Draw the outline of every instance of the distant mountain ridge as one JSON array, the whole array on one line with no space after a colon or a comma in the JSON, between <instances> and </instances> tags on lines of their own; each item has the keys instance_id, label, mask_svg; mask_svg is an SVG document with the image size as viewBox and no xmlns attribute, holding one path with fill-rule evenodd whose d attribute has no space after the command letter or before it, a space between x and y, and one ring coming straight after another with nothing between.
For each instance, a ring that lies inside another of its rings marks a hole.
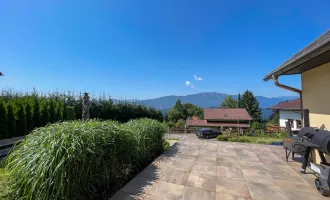
<instances>
[{"instance_id":1,"label":"distant mountain ridge","mask_svg":"<svg viewBox=\"0 0 330 200\"><path fill-rule=\"evenodd\" d=\"M182 96L174 96L176 95L166 96L152 99L142 100L138 101L148 106L152 106L163 111L165 114L167 110L173 107L177 99L180 99L182 103L191 103L198 106L203 107L201 108L219 107L221 103L228 94L213 92L205 92L201 93L193 94ZM279 103L283 101L296 99L299 96L288 96L274 97L270 98L262 96L256 96L257 100L259 101L259 105L263 112L263 118L267 118L271 114L271 110L267 110L266 108L270 107ZM237 99L237 95L231 95L236 99Z\"/></svg>"}]
</instances>

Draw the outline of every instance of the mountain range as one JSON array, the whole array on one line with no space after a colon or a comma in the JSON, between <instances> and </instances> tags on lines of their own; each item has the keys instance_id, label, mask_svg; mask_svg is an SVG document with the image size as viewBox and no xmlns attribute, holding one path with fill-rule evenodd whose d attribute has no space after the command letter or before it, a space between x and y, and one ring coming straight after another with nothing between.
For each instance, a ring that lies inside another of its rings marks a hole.
<instances>
[{"instance_id":1,"label":"mountain range","mask_svg":"<svg viewBox=\"0 0 330 200\"><path fill-rule=\"evenodd\" d=\"M174 96L176 95L167 96L151 99L144 100L140 100L143 104L154 107L161 110L165 114L169 109L173 107L177 99L180 99L182 103L191 103L195 105L199 106L203 108L218 108L224 99L228 94L213 92L203 92L205 93L200 93L187 95L183 96ZM292 100L298 98L297 96L286 96L274 97L270 98L262 96L256 96L257 100L259 101L259 105L262 111L263 118L268 118L272 111L267 108L277 104L283 101ZM236 99L237 99L237 95L231 95Z\"/></svg>"}]
</instances>

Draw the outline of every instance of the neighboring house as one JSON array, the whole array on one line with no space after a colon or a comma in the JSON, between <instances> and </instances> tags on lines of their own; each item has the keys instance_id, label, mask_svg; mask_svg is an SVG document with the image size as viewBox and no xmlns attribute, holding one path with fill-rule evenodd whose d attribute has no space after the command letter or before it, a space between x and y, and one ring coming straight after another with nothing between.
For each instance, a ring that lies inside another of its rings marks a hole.
<instances>
[{"instance_id":1,"label":"neighboring house","mask_svg":"<svg viewBox=\"0 0 330 200\"><path fill-rule=\"evenodd\" d=\"M236 127L243 128L247 128L249 127L249 123L252 119L248 113L245 108L230 109L206 108L208 109L204 109L204 120L198 120L198 118L194 117L193 116L193 120L187 120L186 125L189 127L221 127L232 128Z\"/></svg>"},{"instance_id":2,"label":"neighboring house","mask_svg":"<svg viewBox=\"0 0 330 200\"><path fill-rule=\"evenodd\" d=\"M280 127L285 128L286 126L286 122L289 121L291 125L292 130L300 130L302 126L301 109L300 100L298 97L298 99L282 102L276 105L269 108L270 109L279 111L279 123Z\"/></svg>"},{"instance_id":3,"label":"neighboring house","mask_svg":"<svg viewBox=\"0 0 330 200\"><path fill-rule=\"evenodd\" d=\"M264 82L273 79L275 85L281 88L295 92L299 94L301 99L301 109L309 109L310 127L323 127L328 130L330 130L330 57L330 30L329 30L292 57L274 70L264 78ZM298 89L278 83L278 77L284 75L292 75L295 74L301 74L301 82L302 90ZM319 161L318 157L315 161Z\"/></svg>"}]
</instances>

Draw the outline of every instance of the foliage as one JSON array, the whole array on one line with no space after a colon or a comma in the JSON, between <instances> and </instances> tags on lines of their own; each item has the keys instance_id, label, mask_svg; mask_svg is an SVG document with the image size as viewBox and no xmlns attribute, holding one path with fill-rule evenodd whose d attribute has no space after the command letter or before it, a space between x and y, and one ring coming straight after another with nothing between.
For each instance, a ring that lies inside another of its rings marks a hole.
<instances>
[{"instance_id":1,"label":"foliage","mask_svg":"<svg viewBox=\"0 0 330 200\"><path fill-rule=\"evenodd\" d=\"M177 128L185 128L185 121L183 119L179 119L175 124L174 127Z\"/></svg>"},{"instance_id":2,"label":"foliage","mask_svg":"<svg viewBox=\"0 0 330 200\"><path fill-rule=\"evenodd\" d=\"M32 93L22 93L11 90L2 90L0 97L0 139L8 138L25 135L35 128L48 125L46 124L69 120L81 119L82 115L81 109L82 105L82 94L77 95L70 92L66 93L61 93L55 92L47 94L38 93L35 89ZM145 117L163 121L163 116L160 110L133 102L121 101L114 101L113 99L103 96L98 98L91 98L90 115L91 118L98 118L104 120L116 120L120 122L126 122L132 119L145 118ZM66 106L72 107L74 109L73 118L71 114L68 119Z\"/></svg>"},{"instance_id":3,"label":"foliage","mask_svg":"<svg viewBox=\"0 0 330 200\"><path fill-rule=\"evenodd\" d=\"M8 171L0 166L0 189L1 187L0 194L0 200L4 200L8 198L5 197L9 194L10 188L8 184L9 180L9 175Z\"/></svg>"},{"instance_id":4,"label":"foliage","mask_svg":"<svg viewBox=\"0 0 330 200\"><path fill-rule=\"evenodd\" d=\"M163 149L166 150L170 147L170 143L168 141L164 139L163 142Z\"/></svg>"},{"instance_id":5,"label":"foliage","mask_svg":"<svg viewBox=\"0 0 330 200\"><path fill-rule=\"evenodd\" d=\"M271 115L269 117L269 122L273 124L279 124L279 119L280 121L279 117L280 118L279 114L279 110L273 110Z\"/></svg>"},{"instance_id":6,"label":"foliage","mask_svg":"<svg viewBox=\"0 0 330 200\"><path fill-rule=\"evenodd\" d=\"M204 117L203 109L200 107L190 103L184 103L186 104L182 104L184 109L185 109L186 113L185 119L186 119L193 116L197 116L199 120L200 119L203 119Z\"/></svg>"},{"instance_id":7,"label":"foliage","mask_svg":"<svg viewBox=\"0 0 330 200\"><path fill-rule=\"evenodd\" d=\"M229 96L226 96L224 100L222 102L220 106L220 108L237 108L238 104L238 103L231 95L227 95Z\"/></svg>"},{"instance_id":8,"label":"foliage","mask_svg":"<svg viewBox=\"0 0 330 200\"><path fill-rule=\"evenodd\" d=\"M4 103L0 98L0 139L6 138L7 132L7 121L6 108Z\"/></svg>"},{"instance_id":9,"label":"foliage","mask_svg":"<svg viewBox=\"0 0 330 200\"><path fill-rule=\"evenodd\" d=\"M66 112L67 120L71 121L69 120L75 120L75 111L73 107L69 106L66 107Z\"/></svg>"},{"instance_id":10,"label":"foliage","mask_svg":"<svg viewBox=\"0 0 330 200\"><path fill-rule=\"evenodd\" d=\"M239 92L237 100L238 106L238 108L243 108L243 103L242 102L241 95Z\"/></svg>"},{"instance_id":11,"label":"foliage","mask_svg":"<svg viewBox=\"0 0 330 200\"><path fill-rule=\"evenodd\" d=\"M142 168L144 164L153 159L166 148L166 144L163 138L166 126L158 121L149 119L134 120L122 125L116 122L110 121L104 121L90 120L86 122L78 121L74 121L51 124L35 130L23 141L19 144L15 146L13 151L6 159L6 167L11 177L9 184L14 192L9 195L12 199L51 199L55 200L60 199L93 199L94 195L99 193L114 185L118 184L118 181L125 179L132 173Z\"/></svg>"},{"instance_id":12,"label":"foliage","mask_svg":"<svg viewBox=\"0 0 330 200\"><path fill-rule=\"evenodd\" d=\"M199 119L203 119L203 110L202 108L197 106L190 103L181 104L181 102L179 99L175 102L177 103L166 113L166 118L164 118L168 121L176 123L177 122L180 120L182 120L184 121L193 116L197 116Z\"/></svg>"},{"instance_id":13,"label":"foliage","mask_svg":"<svg viewBox=\"0 0 330 200\"><path fill-rule=\"evenodd\" d=\"M255 121L260 122L262 118L261 117L261 110L259 106L259 102L258 101L254 95L251 91L247 90L247 92L246 90L242 96L242 101L241 99L242 105L242 107L245 108L252 118L254 122Z\"/></svg>"},{"instance_id":14,"label":"foliage","mask_svg":"<svg viewBox=\"0 0 330 200\"><path fill-rule=\"evenodd\" d=\"M218 135L217 138L217 140L222 141L228 141L229 137L230 138L232 137L228 135Z\"/></svg>"},{"instance_id":15,"label":"foliage","mask_svg":"<svg viewBox=\"0 0 330 200\"><path fill-rule=\"evenodd\" d=\"M280 142L284 140L281 138L265 137L242 136L240 136L238 137L229 138L229 140L227 141L234 142L241 142L248 143L265 144L272 144L274 142Z\"/></svg>"}]
</instances>

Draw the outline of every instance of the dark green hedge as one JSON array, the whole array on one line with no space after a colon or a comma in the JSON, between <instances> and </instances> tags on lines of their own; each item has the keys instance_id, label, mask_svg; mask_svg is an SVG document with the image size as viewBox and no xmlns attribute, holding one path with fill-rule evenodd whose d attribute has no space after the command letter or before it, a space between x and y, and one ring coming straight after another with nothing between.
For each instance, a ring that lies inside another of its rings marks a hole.
<instances>
[{"instance_id":1,"label":"dark green hedge","mask_svg":"<svg viewBox=\"0 0 330 200\"><path fill-rule=\"evenodd\" d=\"M78 120L82 118L82 94L64 93L60 94L56 92L45 95L34 92L30 94L21 94L10 90L8 91L2 91L0 98L0 139L3 139L25 135L35 128L46 126L47 124L61 121L74 120ZM104 120L115 120L119 122L126 122L131 119L146 118L151 118L159 121L163 121L163 116L161 111L137 103L125 101L117 101L104 97L97 98L91 98L90 111L90 118L96 118Z\"/></svg>"}]
</instances>

